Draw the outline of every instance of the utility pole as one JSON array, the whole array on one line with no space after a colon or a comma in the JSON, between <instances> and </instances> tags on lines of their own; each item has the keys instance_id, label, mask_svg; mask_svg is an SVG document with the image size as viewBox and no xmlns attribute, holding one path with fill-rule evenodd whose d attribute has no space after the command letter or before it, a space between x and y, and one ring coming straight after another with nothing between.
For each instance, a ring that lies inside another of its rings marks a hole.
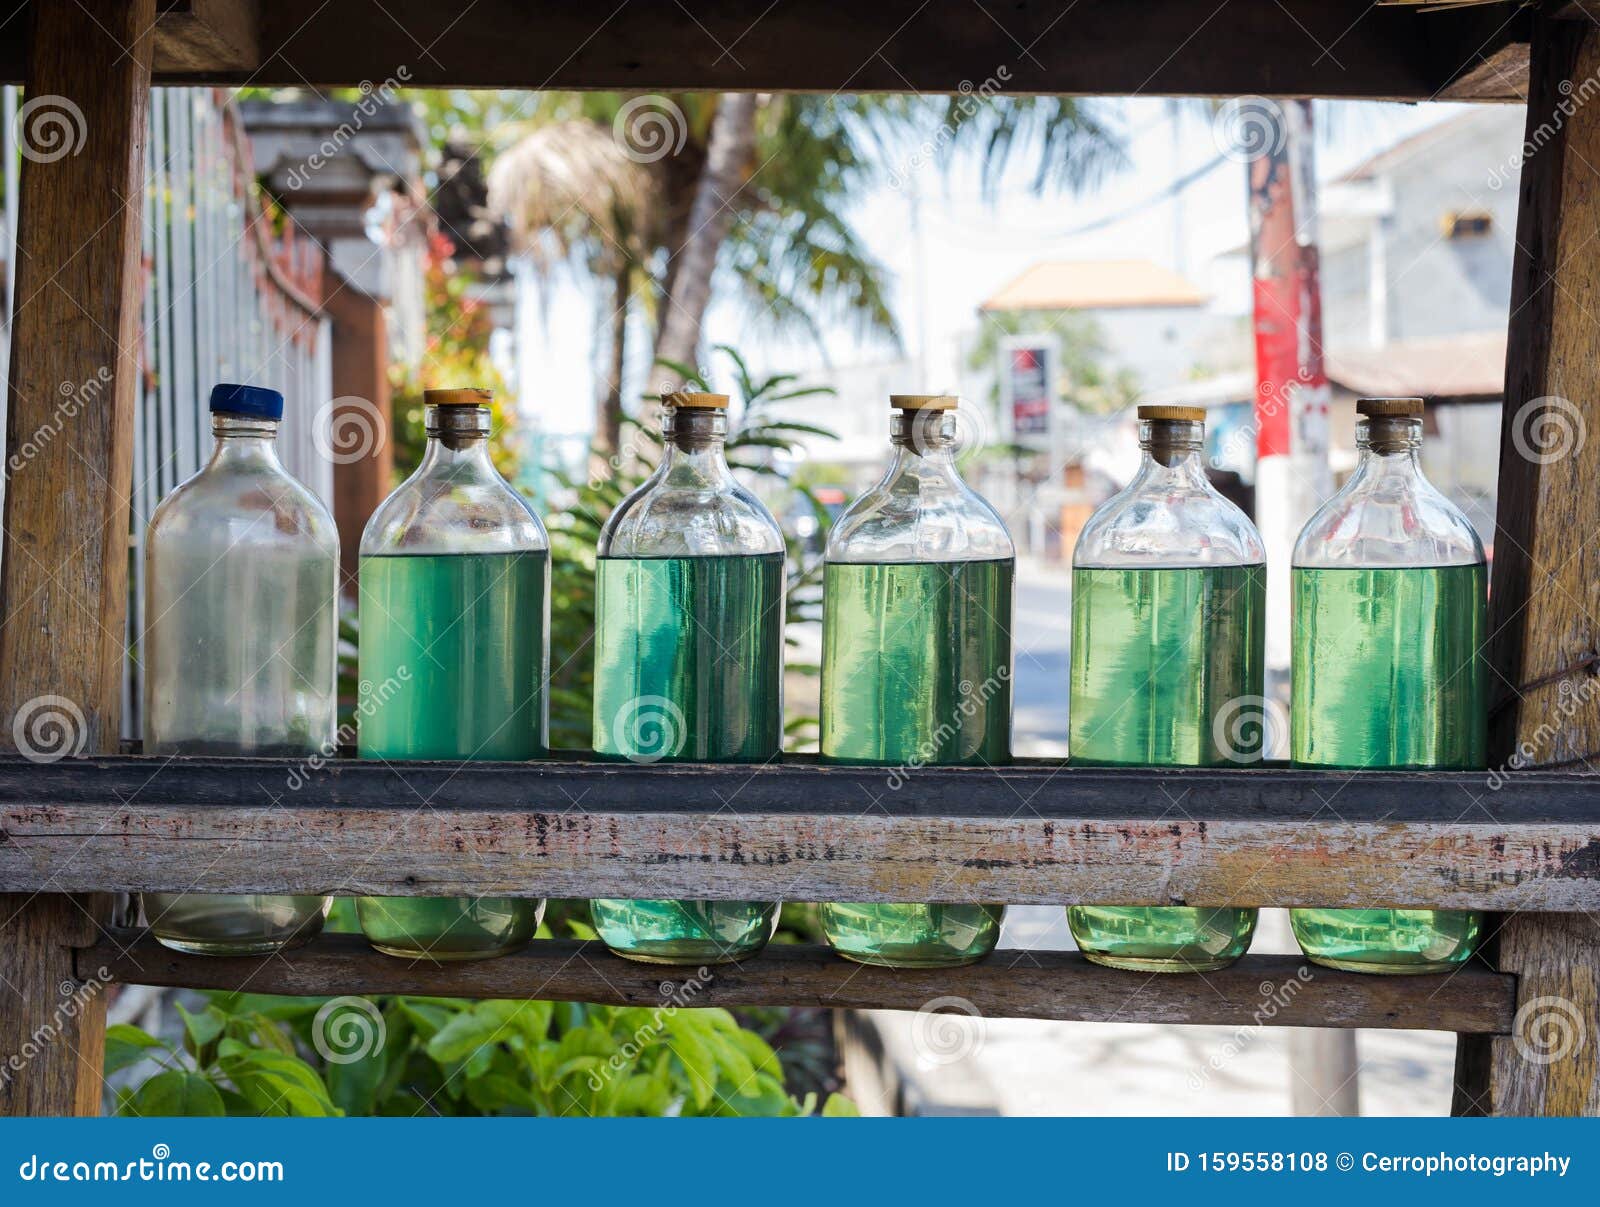
<instances>
[{"instance_id":1,"label":"utility pole","mask_svg":"<svg viewBox=\"0 0 1600 1207\"><path fill-rule=\"evenodd\" d=\"M1261 136L1259 152L1247 164L1257 386L1255 397L1257 452L1256 518L1267 550L1268 586L1266 653L1269 693L1281 696L1288 684L1290 661L1290 577L1293 542L1313 511L1333 491L1328 456L1329 389L1323 358L1313 119L1311 101L1252 98L1246 103L1258 111L1243 115L1243 125ZM1293 1030L1289 1044L1292 1106L1299 1115L1354 1115L1360 1113L1355 1030Z\"/></svg>"},{"instance_id":2,"label":"utility pole","mask_svg":"<svg viewBox=\"0 0 1600 1207\"><path fill-rule=\"evenodd\" d=\"M1323 359L1311 102L1251 98L1247 103L1261 108L1255 130L1270 130L1247 165L1257 386L1254 406L1257 431L1257 522L1267 548L1269 572L1267 668L1277 684L1286 684L1289 664L1289 568L1293 542L1312 512L1333 490L1328 460L1329 389Z\"/></svg>"}]
</instances>

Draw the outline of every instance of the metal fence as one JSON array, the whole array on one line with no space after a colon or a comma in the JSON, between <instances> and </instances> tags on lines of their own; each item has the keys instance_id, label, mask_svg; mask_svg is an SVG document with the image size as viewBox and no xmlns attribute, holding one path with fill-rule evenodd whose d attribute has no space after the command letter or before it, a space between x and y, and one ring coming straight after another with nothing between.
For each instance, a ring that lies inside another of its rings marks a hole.
<instances>
[{"instance_id":1,"label":"metal fence","mask_svg":"<svg viewBox=\"0 0 1600 1207\"><path fill-rule=\"evenodd\" d=\"M207 88L154 88L151 95L143 218L144 283L140 394L136 404L130 526L129 656L124 681L124 737L136 737L141 730L138 643L143 630L143 556L146 527L160 499L203 466L213 446L206 400L213 385L228 380L281 389L287 402L278 448L287 468L331 505L333 462L317 450L318 424L331 397L330 323L321 310L325 253L282 214L265 213L256 189L247 138L225 91ZM4 118L0 141L5 187L4 222L0 243L7 267L0 330L0 381L8 380L20 157L16 122L20 90L7 86L0 95ZM0 440L4 431L5 392L0 390ZM67 383L93 396L96 383Z\"/></svg>"},{"instance_id":2,"label":"metal fence","mask_svg":"<svg viewBox=\"0 0 1600 1207\"><path fill-rule=\"evenodd\" d=\"M227 381L269 385L286 395L278 451L287 468L328 503L332 502L332 461L317 451L317 418L331 397L330 323L320 310L324 252L284 216L265 213L256 191L247 138L224 91L206 88L154 88L151 97L143 220L144 291L141 394L135 419L129 641L135 651L143 626L143 543L150 516L163 497L202 466L212 448L207 401L212 385ZM125 675L124 737L140 732L138 662L132 657Z\"/></svg>"}]
</instances>

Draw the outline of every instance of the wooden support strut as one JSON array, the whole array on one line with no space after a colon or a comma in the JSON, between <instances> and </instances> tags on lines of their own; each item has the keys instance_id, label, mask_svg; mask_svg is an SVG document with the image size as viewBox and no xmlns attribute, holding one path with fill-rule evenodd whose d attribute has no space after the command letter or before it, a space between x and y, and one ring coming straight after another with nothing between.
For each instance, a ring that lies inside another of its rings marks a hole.
<instances>
[{"instance_id":1,"label":"wooden support strut","mask_svg":"<svg viewBox=\"0 0 1600 1207\"><path fill-rule=\"evenodd\" d=\"M139 334L140 221L155 0L80 0L74 3L33 5L20 138L22 165L7 423L7 483L0 554L0 741L18 749L64 753L115 750L119 739L129 556L129 499ZM95 939L99 901L45 892L0 897L0 1114L96 1114L100 1098L105 986L78 982L72 949Z\"/></svg>"},{"instance_id":2,"label":"wooden support strut","mask_svg":"<svg viewBox=\"0 0 1600 1207\"><path fill-rule=\"evenodd\" d=\"M1555 765L1591 770L1600 745L1600 684L1593 657L1600 646L1600 551L1593 539L1600 508L1600 342L1594 318L1600 307L1600 107L1583 104L1600 78L1600 30L1593 22L1538 19L1535 24L1511 305L1490 624L1491 705L1490 758L1515 780L1518 768ZM1600 914L1517 912L1491 918L1499 968L1518 975L1518 1008L1511 1035L1490 1040L1462 1039L1458 1056L1456 1113L1565 1115L1600 1113Z\"/></svg>"}]
</instances>

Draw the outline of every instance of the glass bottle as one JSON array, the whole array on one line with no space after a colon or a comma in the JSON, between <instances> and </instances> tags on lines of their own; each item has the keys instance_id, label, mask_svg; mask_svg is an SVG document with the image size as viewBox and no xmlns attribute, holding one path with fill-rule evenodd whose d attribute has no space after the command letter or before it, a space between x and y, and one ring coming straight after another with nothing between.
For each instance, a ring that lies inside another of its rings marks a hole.
<instances>
[{"instance_id":1,"label":"glass bottle","mask_svg":"<svg viewBox=\"0 0 1600 1207\"><path fill-rule=\"evenodd\" d=\"M593 738L597 756L643 762L670 761L762 763L778 758L782 748L785 543L770 511L735 479L724 457L727 397L718 394L680 392L665 397L663 457L654 475L618 505L603 529L598 543ZM596 899L589 904L596 931L612 951L627 958L657 963L708 964L738 960L762 950L777 924L777 903L754 901Z\"/></svg>"},{"instance_id":2,"label":"glass bottle","mask_svg":"<svg viewBox=\"0 0 1600 1207\"><path fill-rule=\"evenodd\" d=\"M1469 520L1427 481L1418 466L1423 413L1421 399L1363 399L1357 403L1359 464L1349 481L1316 512L1300 534L1293 554L1292 754L1295 765L1340 768L1483 768L1486 760L1486 680L1480 649L1486 639L1487 583L1484 550ZM1471 957L1483 927L1482 914L1473 910L1375 909L1293 909L1290 916L1296 938L1309 959L1331 967L1377 973L1424 973L1448 970Z\"/></svg>"},{"instance_id":3,"label":"glass bottle","mask_svg":"<svg viewBox=\"0 0 1600 1207\"><path fill-rule=\"evenodd\" d=\"M145 550L144 751L154 755L262 756L292 759L332 753L335 737L339 541L334 521L322 501L284 469L274 449L284 398L276 390L222 383L209 396L216 445L208 464L164 499L151 519ZM316 895L148 893L141 899L148 926L161 943L179 951L217 955L263 954L306 942L320 931L332 898Z\"/></svg>"},{"instance_id":4,"label":"glass bottle","mask_svg":"<svg viewBox=\"0 0 1600 1207\"><path fill-rule=\"evenodd\" d=\"M1203 464L1204 410L1149 405L1138 409L1142 460L1134 479L1090 516L1073 555L1069 754L1073 763L1108 766L1214 766L1260 761L1267 704L1263 697L1265 550L1252 521L1210 485ZM1206 971L1225 967L1248 950L1259 911L1240 907L1135 907L1080 905L1066 911L1074 939L1086 958L1103 965L1152 972Z\"/></svg>"},{"instance_id":5,"label":"glass bottle","mask_svg":"<svg viewBox=\"0 0 1600 1207\"><path fill-rule=\"evenodd\" d=\"M421 465L375 510L362 535L359 570L361 704L358 711L359 754L372 759L529 760L547 756L548 598L549 558L547 533L530 507L492 465L489 447L491 390L447 389L425 391L426 447ZM491 957L518 949L531 939L543 915L543 899L516 897L367 897L356 899L359 922L370 943L383 953L412 959L459 960Z\"/></svg>"},{"instance_id":6,"label":"glass bottle","mask_svg":"<svg viewBox=\"0 0 1600 1207\"><path fill-rule=\"evenodd\" d=\"M956 463L956 398L943 396L891 395L893 460L885 476L842 515L830 533L825 556L820 752L826 761L913 769L925 765L995 765L1010 762L1014 547L1000 517L960 476ZM977 962L993 950L999 935L1004 905L831 903L820 906L821 925L835 950L854 961L898 967L945 967Z\"/></svg>"}]
</instances>

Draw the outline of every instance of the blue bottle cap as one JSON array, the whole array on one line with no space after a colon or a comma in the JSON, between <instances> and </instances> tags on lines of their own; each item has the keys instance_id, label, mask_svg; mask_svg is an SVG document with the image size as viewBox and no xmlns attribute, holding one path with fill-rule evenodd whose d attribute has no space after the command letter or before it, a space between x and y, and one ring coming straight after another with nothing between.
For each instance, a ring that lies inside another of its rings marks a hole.
<instances>
[{"instance_id":1,"label":"blue bottle cap","mask_svg":"<svg viewBox=\"0 0 1600 1207\"><path fill-rule=\"evenodd\" d=\"M212 413L224 413L276 421L282 419L284 400L282 393L272 389L241 384L223 383L215 386L210 394L209 409Z\"/></svg>"}]
</instances>

